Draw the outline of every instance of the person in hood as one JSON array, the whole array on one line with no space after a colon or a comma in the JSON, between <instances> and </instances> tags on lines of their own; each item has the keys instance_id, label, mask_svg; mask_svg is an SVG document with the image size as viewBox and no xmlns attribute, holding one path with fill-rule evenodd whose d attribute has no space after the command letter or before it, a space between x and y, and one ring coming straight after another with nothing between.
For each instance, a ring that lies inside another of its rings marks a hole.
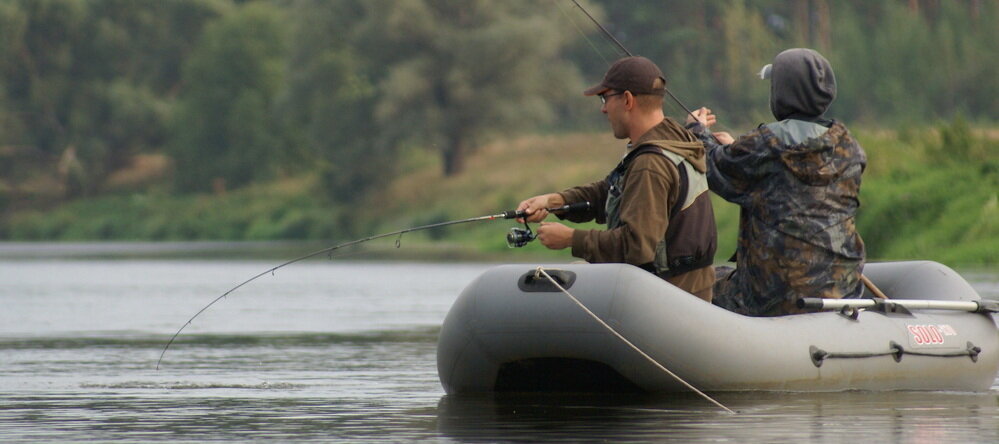
<instances>
[{"instance_id":1,"label":"person in hood","mask_svg":"<svg viewBox=\"0 0 999 444\"><path fill-rule=\"evenodd\" d=\"M547 209L580 202L591 202L590 211L557 215L572 222L596 221L607 224L607 230L572 229L560 223L542 223L538 231L538 240L551 250L571 247L572 255L593 263L627 263L642 267L682 289L710 302L714 280L713 259L716 246L716 228L707 186L705 150L703 144L677 121L665 116L662 108L666 85L665 76L653 62L643 57L627 57L614 62L600 83L584 91L584 95L599 97L615 138L629 140L622 160L605 179L559 192L536 196L522 201L516 209L527 211L527 222L541 222L548 214Z\"/></svg>"},{"instance_id":2,"label":"person in hood","mask_svg":"<svg viewBox=\"0 0 999 444\"><path fill-rule=\"evenodd\" d=\"M761 71L761 76L771 81L770 108L776 120L734 140L728 133L709 133L708 128L716 122L716 116L707 108L698 109L687 119L688 127L707 146L708 180L710 189L723 198L741 207L738 244L735 256L736 268L719 267L714 303L737 313L754 316L772 316L800 313L795 301L803 297L837 298L860 297L863 291L861 275L865 259L865 248L855 223L862 174L866 165L866 154L841 122L827 119L824 114L836 95L836 82L830 63L815 50L797 48L783 51Z\"/></svg>"}]
</instances>

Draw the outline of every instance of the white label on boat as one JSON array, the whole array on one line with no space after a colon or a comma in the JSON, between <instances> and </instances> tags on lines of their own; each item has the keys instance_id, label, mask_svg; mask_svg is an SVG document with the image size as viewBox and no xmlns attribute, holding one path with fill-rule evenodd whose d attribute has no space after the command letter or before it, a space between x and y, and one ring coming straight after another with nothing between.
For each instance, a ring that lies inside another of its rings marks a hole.
<instances>
[{"instance_id":1,"label":"white label on boat","mask_svg":"<svg viewBox=\"0 0 999 444\"><path fill-rule=\"evenodd\" d=\"M931 324L929 325L907 325L907 329L910 334L912 343L916 345L940 345L945 343L945 336L957 336L956 330L948 324Z\"/></svg>"}]
</instances>

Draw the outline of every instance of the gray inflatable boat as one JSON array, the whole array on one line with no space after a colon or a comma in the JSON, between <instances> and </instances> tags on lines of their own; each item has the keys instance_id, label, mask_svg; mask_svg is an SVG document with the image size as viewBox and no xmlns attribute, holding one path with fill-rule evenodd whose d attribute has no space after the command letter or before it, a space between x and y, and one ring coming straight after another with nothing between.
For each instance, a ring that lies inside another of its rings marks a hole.
<instances>
[{"instance_id":1,"label":"gray inflatable boat","mask_svg":"<svg viewBox=\"0 0 999 444\"><path fill-rule=\"evenodd\" d=\"M991 313L934 307L933 300L968 305L987 304L961 276L942 264L922 261L866 264L865 273L891 300L867 308L846 307L836 310L769 318L745 317L709 304L634 266L619 264L575 264L544 266L545 270L589 310L643 352L693 386L704 391L766 390L777 391L915 390L986 391L994 384L999 368L999 330ZM438 345L438 373L447 394L511 391L599 391L676 392L688 389L613 333L529 265L503 265L487 271L472 282L457 299L443 323ZM904 302L923 302L906 310ZM875 303L871 299L846 300Z\"/></svg>"}]
</instances>

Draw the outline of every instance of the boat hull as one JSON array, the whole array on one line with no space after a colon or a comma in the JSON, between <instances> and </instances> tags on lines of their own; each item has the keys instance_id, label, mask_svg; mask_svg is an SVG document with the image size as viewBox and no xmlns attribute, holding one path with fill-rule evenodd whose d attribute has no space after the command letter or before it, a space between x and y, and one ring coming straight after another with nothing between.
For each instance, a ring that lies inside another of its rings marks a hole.
<instances>
[{"instance_id":1,"label":"boat hull","mask_svg":"<svg viewBox=\"0 0 999 444\"><path fill-rule=\"evenodd\" d=\"M756 318L739 315L709 304L636 267L620 264L572 264L545 266L546 270L558 269L571 294L589 310L645 354L693 386L708 391L768 390L783 391L900 390L939 390L984 391L993 385L999 365L999 332L992 315L944 310L921 310L908 314L860 310L855 317L833 311L769 318ZM511 390L552 390L676 392L687 388L621 339L543 278L534 280L532 265L503 265L483 273L464 290L444 320L438 345L438 373L448 394L477 393ZM864 272L892 299L978 300L980 296L955 271L934 262L868 263Z\"/></svg>"}]
</instances>

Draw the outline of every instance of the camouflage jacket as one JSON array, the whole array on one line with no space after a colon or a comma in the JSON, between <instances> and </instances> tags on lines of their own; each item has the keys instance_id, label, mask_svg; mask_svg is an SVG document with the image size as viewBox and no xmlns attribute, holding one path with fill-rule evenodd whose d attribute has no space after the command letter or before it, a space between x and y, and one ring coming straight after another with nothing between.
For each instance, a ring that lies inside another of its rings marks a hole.
<instances>
[{"instance_id":1,"label":"camouflage jacket","mask_svg":"<svg viewBox=\"0 0 999 444\"><path fill-rule=\"evenodd\" d=\"M865 257L864 243L856 230L855 221L862 173L866 165L866 154L842 123L835 122L829 127L805 121L790 119L758 127L729 145L720 145L702 125L694 124L691 129L707 146L709 188L723 198L741 207L738 243L736 254L737 269L715 283L715 304L743 314L758 316L771 316L800 312L794 305L802 297L838 298L859 297L863 289L860 279Z\"/></svg>"}]
</instances>

